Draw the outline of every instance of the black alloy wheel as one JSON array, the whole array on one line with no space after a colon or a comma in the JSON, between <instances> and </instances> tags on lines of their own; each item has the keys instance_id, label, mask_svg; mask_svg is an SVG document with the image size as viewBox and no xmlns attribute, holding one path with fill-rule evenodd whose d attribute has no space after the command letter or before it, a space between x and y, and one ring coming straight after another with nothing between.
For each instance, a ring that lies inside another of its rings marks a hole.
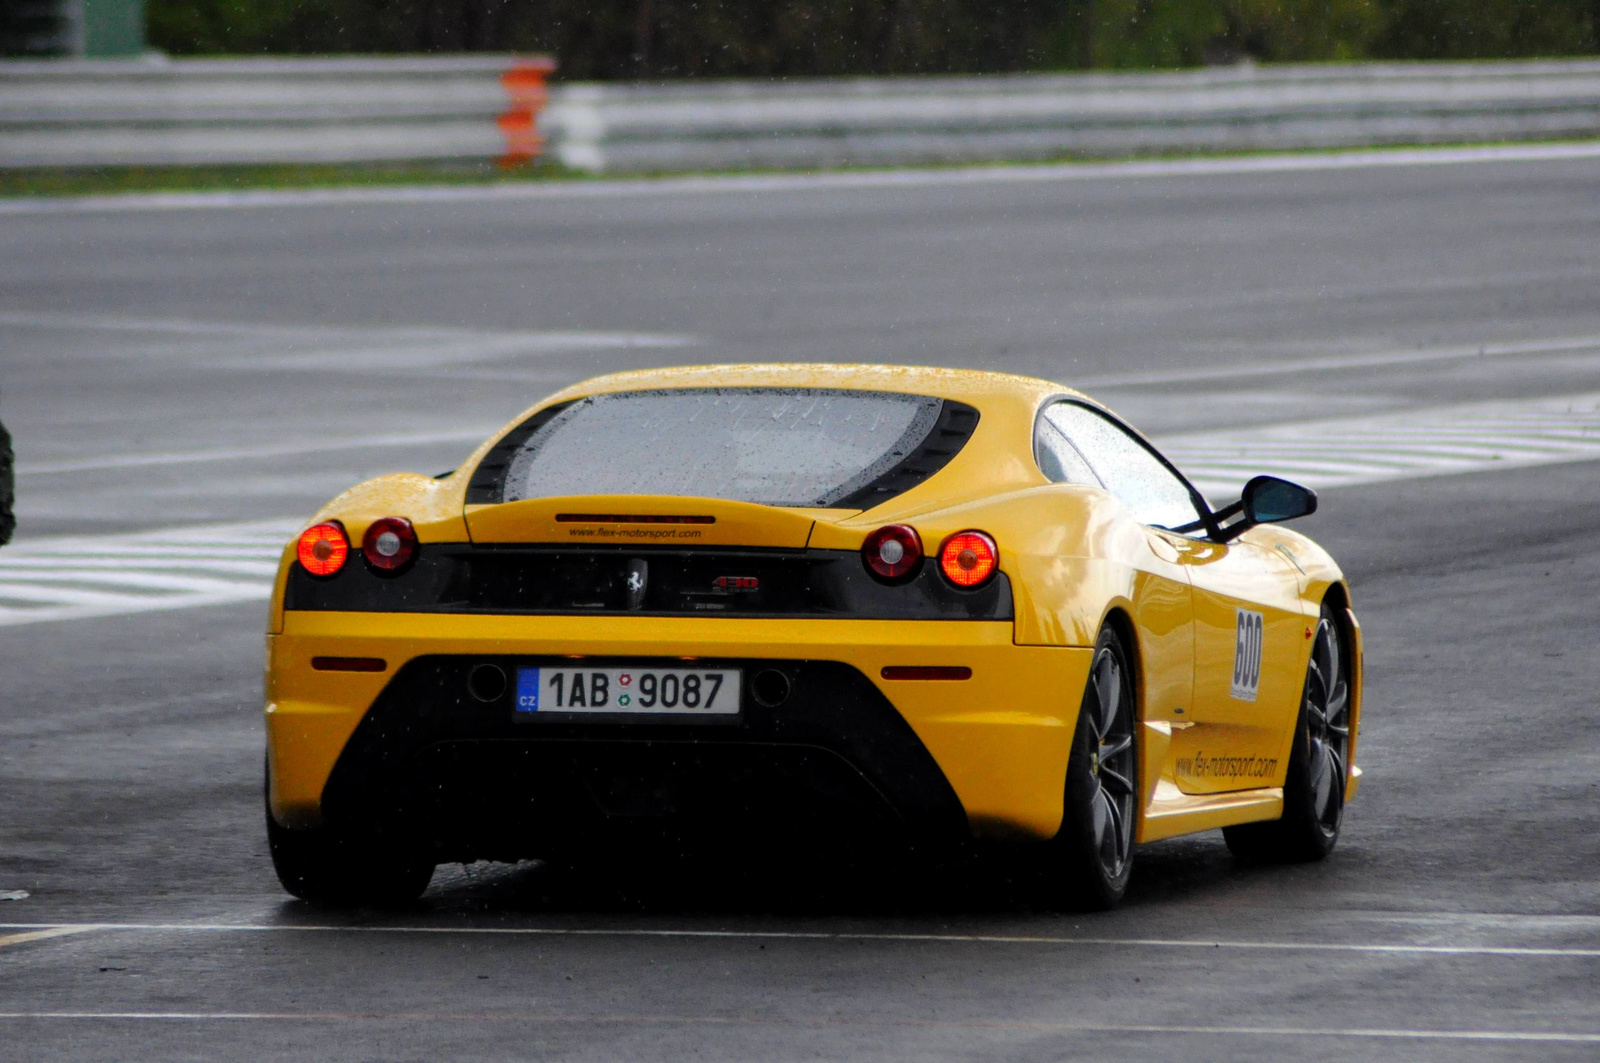
<instances>
[{"instance_id":1,"label":"black alloy wheel","mask_svg":"<svg viewBox=\"0 0 1600 1063\"><path fill-rule=\"evenodd\" d=\"M1309 667L1304 709L1307 723L1308 756L1311 769L1309 786L1312 811L1330 850L1336 840L1342 820L1350 741L1350 688L1339 636L1329 617L1325 616L1320 620L1313 644L1312 660Z\"/></svg>"},{"instance_id":2,"label":"black alloy wheel","mask_svg":"<svg viewBox=\"0 0 1600 1063\"><path fill-rule=\"evenodd\" d=\"M1342 823L1351 736L1351 689L1346 647L1332 609L1325 603L1314 635L1298 724L1284 786L1284 810L1280 820L1223 828L1229 849L1240 858L1268 861L1308 861L1324 858L1336 845Z\"/></svg>"},{"instance_id":3,"label":"black alloy wheel","mask_svg":"<svg viewBox=\"0 0 1600 1063\"><path fill-rule=\"evenodd\" d=\"M1108 909L1121 900L1131 873L1138 793L1135 696L1132 672L1120 637L1109 627L1102 631L1096 645L1069 758L1062 829L1052 844L1069 899L1079 908Z\"/></svg>"}]
</instances>

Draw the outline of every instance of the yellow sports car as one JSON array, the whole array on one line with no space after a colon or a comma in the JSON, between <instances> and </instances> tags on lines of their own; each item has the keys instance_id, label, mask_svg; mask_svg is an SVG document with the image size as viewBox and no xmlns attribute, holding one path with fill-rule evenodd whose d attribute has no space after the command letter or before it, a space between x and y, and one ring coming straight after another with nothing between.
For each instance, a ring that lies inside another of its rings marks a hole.
<instances>
[{"instance_id":1,"label":"yellow sports car","mask_svg":"<svg viewBox=\"0 0 1600 1063\"><path fill-rule=\"evenodd\" d=\"M419 895L438 862L545 857L631 846L643 839L895 839L929 847L988 838L1029 842L1065 899L1103 908L1123 895L1137 843L1221 827L1234 853L1260 859L1316 859L1331 850L1360 775L1353 762L1361 701L1361 636L1343 577L1329 556L1307 538L1271 525L1315 510L1312 491L1270 476L1252 479L1238 501L1215 510L1146 439L1093 400L1050 382L994 373L882 366L747 365L621 373L588 380L541 401L444 477L397 473L358 485L327 504L283 555L270 612L266 693L268 835L278 877L293 895L330 902L397 900Z\"/></svg>"}]
</instances>

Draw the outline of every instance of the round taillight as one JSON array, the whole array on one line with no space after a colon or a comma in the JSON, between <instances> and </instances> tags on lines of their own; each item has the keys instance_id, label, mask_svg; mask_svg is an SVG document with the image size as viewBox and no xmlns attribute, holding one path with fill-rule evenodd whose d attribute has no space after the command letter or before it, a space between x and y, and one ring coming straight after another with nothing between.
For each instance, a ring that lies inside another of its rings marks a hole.
<instances>
[{"instance_id":1,"label":"round taillight","mask_svg":"<svg viewBox=\"0 0 1600 1063\"><path fill-rule=\"evenodd\" d=\"M870 571L880 579L893 581L907 578L915 573L923 558L922 544L918 534L911 526L891 525L876 530L867 537L862 548L863 560Z\"/></svg>"},{"instance_id":2,"label":"round taillight","mask_svg":"<svg viewBox=\"0 0 1600 1063\"><path fill-rule=\"evenodd\" d=\"M395 571L405 566L415 554L417 545L416 533L410 521L404 518L384 517L373 521L368 527L363 538L363 555L369 564L382 571Z\"/></svg>"},{"instance_id":3,"label":"round taillight","mask_svg":"<svg viewBox=\"0 0 1600 1063\"><path fill-rule=\"evenodd\" d=\"M948 538L940 549L940 568L947 579L958 587L973 588L982 584L992 577L998 566L998 551L994 540L987 534L977 531L963 531Z\"/></svg>"},{"instance_id":4,"label":"round taillight","mask_svg":"<svg viewBox=\"0 0 1600 1063\"><path fill-rule=\"evenodd\" d=\"M299 537L296 550L298 562L310 573L316 576L332 576L342 568L349 554L349 546L343 525L337 521L329 521L307 528Z\"/></svg>"}]
</instances>

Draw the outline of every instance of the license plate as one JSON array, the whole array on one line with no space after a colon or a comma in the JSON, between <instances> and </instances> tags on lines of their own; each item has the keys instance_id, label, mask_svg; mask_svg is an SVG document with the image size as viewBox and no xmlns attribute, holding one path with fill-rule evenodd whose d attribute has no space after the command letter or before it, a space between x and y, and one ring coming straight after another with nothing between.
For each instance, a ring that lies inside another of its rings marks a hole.
<instances>
[{"instance_id":1,"label":"license plate","mask_svg":"<svg viewBox=\"0 0 1600 1063\"><path fill-rule=\"evenodd\" d=\"M521 667L517 674L516 713L607 713L733 716L740 712L740 672L736 669L714 670L647 668Z\"/></svg>"}]
</instances>

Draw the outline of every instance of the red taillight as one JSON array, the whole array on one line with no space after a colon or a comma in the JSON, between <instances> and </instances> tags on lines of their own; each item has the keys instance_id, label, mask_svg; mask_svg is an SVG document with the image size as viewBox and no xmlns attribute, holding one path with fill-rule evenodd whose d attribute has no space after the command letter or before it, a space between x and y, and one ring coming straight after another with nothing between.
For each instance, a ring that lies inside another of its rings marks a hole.
<instances>
[{"instance_id":1,"label":"red taillight","mask_svg":"<svg viewBox=\"0 0 1600 1063\"><path fill-rule=\"evenodd\" d=\"M374 568L385 571L395 571L406 565L416 553L417 539L412 523L405 518L385 517L374 521L368 526L363 539L363 555Z\"/></svg>"},{"instance_id":2,"label":"red taillight","mask_svg":"<svg viewBox=\"0 0 1600 1063\"><path fill-rule=\"evenodd\" d=\"M947 579L958 587L973 588L987 581L998 568L998 551L994 540L985 533L977 531L964 531L954 535L945 541L940 552L940 568Z\"/></svg>"},{"instance_id":3,"label":"red taillight","mask_svg":"<svg viewBox=\"0 0 1600 1063\"><path fill-rule=\"evenodd\" d=\"M923 557L922 544L917 532L913 528L903 525L890 525L876 530L867 537L862 548L864 562L870 571L883 580L899 580L907 577L916 571Z\"/></svg>"},{"instance_id":4,"label":"red taillight","mask_svg":"<svg viewBox=\"0 0 1600 1063\"><path fill-rule=\"evenodd\" d=\"M349 546L343 525L337 521L329 521L311 527L302 532L297 543L297 556L299 563L314 576L331 576L340 570L348 557Z\"/></svg>"}]
</instances>

